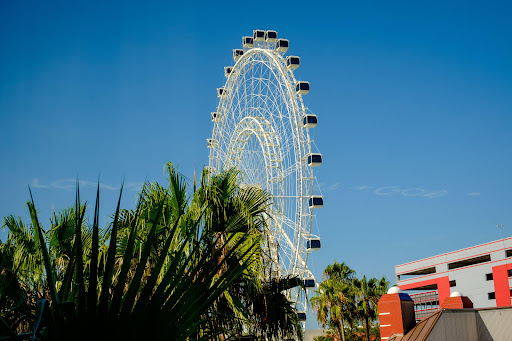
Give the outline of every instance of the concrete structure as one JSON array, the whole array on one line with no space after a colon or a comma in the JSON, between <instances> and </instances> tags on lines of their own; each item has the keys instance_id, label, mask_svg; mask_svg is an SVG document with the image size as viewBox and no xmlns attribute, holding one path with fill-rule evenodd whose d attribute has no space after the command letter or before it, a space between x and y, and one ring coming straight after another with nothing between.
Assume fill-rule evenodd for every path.
<instances>
[{"instance_id":1,"label":"concrete structure","mask_svg":"<svg viewBox=\"0 0 512 341\"><path fill-rule=\"evenodd\" d=\"M378 303L379 320L381 336L381 340L387 340L391 335L398 334L405 334L415 326L415 319L414 304L409 295L401 292L400 288L395 286L389 289L386 295L382 296Z\"/></svg>"},{"instance_id":2,"label":"concrete structure","mask_svg":"<svg viewBox=\"0 0 512 341\"><path fill-rule=\"evenodd\" d=\"M512 307L506 307L475 309L471 308L473 304L470 299L458 292L454 292L440 304L444 307L451 307L451 309L444 308L431 314L426 318L416 324L414 311L407 305L399 304L405 300L397 299L396 295L403 295L406 301L407 294L390 292L383 295L379 301L379 312L381 340L386 341L449 341L454 340L477 341L508 341L512 339Z\"/></svg>"},{"instance_id":3,"label":"concrete structure","mask_svg":"<svg viewBox=\"0 0 512 341\"><path fill-rule=\"evenodd\" d=\"M451 293L450 297L446 298L442 303L441 305L441 309L463 309L472 308L474 307L472 302L469 298L464 296L459 292L456 291Z\"/></svg>"},{"instance_id":4,"label":"concrete structure","mask_svg":"<svg viewBox=\"0 0 512 341\"><path fill-rule=\"evenodd\" d=\"M415 305L416 319L420 320L441 309L439 303L444 301L449 296L451 291L463 292L473 303L475 308L511 306L512 250L512 237L511 237L419 260L396 266L395 271L397 279L397 285L403 290L407 290Z\"/></svg>"},{"instance_id":5,"label":"concrete structure","mask_svg":"<svg viewBox=\"0 0 512 341\"><path fill-rule=\"evenodd\" d=\"M404 335L396 334L383 341L450 341L454 340L475 341L510 341L512 333L512 307L502 307L498 308L470 309L444 309L432 314L427 318L418 323L414 328Z\"/></svg>"}]
</instances>

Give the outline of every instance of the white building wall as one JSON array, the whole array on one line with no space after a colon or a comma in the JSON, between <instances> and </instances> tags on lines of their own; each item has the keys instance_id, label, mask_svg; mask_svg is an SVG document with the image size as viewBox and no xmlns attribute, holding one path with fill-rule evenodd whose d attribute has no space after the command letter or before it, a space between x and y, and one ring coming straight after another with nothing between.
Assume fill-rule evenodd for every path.
<instances>
[{"instance_id":1,"label":"white building wall","mask_svg":"<svg viewBox=\"0 0 512 341\"><path fill-rule=\"evenodd\" d=\"M396 266L395 270L398 286L423 282L442 277L448 276L450 281L455 281L456 285L450 288L450 292L458 291L472 300L475 308L496 307L496 299L489 300L488 294L495 291L494 284L494 280L486 280L486 274L492 273L492 268L499 265L510 263L512 264L512 257L506 257L506 250L512 250L512 238L507 238L439 255ZM484 255L490 255L490 261L482 263L461 267L453 269L449 269L449 264L454 262L467 260L476 257L486 256ZM415 276L406 276L404 274L423 270L435 266L436 272L432 274L419 275ZM509 278L509 287L512 287L512 278Z\"/></svg>"}]
</instances>

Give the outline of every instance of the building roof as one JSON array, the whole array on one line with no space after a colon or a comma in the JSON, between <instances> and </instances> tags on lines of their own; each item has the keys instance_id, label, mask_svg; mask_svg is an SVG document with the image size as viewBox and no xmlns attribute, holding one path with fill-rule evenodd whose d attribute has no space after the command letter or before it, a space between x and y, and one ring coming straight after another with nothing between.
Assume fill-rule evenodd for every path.
<instances>
[{"instance_id":1,"label":"building roof","mask_svg":"<svg viewBox=\"0 0 512 341\"><path fill-rule=\"evenodd\" d=\"M505 340L509 340L512 333L512 306L505 307L478 309L443 309L434 313L419 323L404 335L400 334L395 334L389 337L388 341L427 341L450 340L493 340L498 341Z\"/></svg>"},{"instance_id":2,"label":"building roof","mask_svg":"<svg viewBox=\"0 0 512 341\"><path fill-rule=\"evenodd\" d=\"M441 315L443 311L439 311L432 314L428 317L421 321L414 327L405 335L401 335L397 334L391 336L387 341L421 341L426 340L431 331L434 327Z\"/></svg>"},{"instance_id":3,"label":"building roof","mask_svg":"<svg viewBox=\"0 0 512 341\"><path fill-rule=\"evenodd\" d=\"M419 263L420 262L434 259L449 255L480 248L483 247L488 247L491 249L498 247L498 246L492 245L495 244L504 243L509 244L512 240L512 236L504 238L476 245L460 249L443 253L428 257L417 260L411 261L401 264L396 265L395 268L401 267L415 263ZM499 247L503 247L500 245Z\"/></svg>"}]
</instances>

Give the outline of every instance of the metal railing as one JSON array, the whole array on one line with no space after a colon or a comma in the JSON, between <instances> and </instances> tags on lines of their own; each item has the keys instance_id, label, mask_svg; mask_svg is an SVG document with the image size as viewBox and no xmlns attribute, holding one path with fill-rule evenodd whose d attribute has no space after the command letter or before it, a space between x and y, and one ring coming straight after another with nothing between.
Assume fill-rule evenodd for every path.
<instances>
[{"instance_id":1,"label":"metal railing","mask_svg":"<svg viewBox=\"0 0 512 341\"><path fill-rule=\"evenodd\" d=\"M414 303L415 315L416 321L419 321L427 317L440 309L439 304L439 296L437 290L432 291L424 292L416 294L411 294L410 296Z\"/></svg>"}]
</instances>

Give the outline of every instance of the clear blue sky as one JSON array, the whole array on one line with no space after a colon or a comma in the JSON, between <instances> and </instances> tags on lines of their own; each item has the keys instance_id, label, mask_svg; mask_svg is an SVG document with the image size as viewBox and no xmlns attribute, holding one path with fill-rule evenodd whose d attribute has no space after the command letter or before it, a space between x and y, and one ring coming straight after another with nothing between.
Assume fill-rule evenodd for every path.
<instances>
[{"instance_id":1,"label":"clear blue sky","mask_svg":"<svg viewBox=\"0 0 512 341\"><path fill-rule=\"evenodd\" d=\"M128 188L122 204L132 207L138 185L145 180L164 181L163 165L170 160L191 178L195 162L198 169L207 163L206 139L211 131L210 112L217 108L216 88L224 83L223 66L232 65L231 49L240 47L242 37L257 29L274 29L291 43L289 53L302 57L297 79L310 81L312 90L304 99L306 105L319 116L319 125L314 130L314 140L324 156L324 164L315 170L325 198L325 207L318 212L318 227L324 247L314 255L311 265L318 279L324 267L335 260L347 262L360 275L385 276L394 284L394 265L499 238L498 224L504 224L503 236L512 236L512 133L512 4L508 1L431 1L253 2L209 2L190 4L184 2L80 1L4 1L0 5L0 216L11 214L26 216L29 183L46 226L52 207L59 210L74 203L74 178L81 177L83 197L93 201L93 184L101 175L104 222L113 211L119 185L124 178Z\"/></svg>"}]
</instances>

